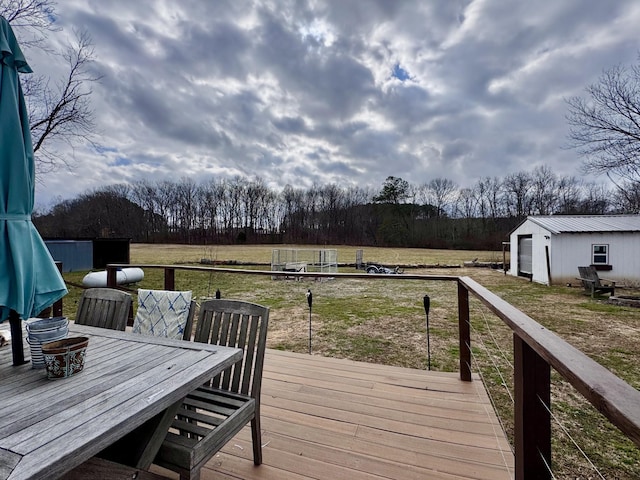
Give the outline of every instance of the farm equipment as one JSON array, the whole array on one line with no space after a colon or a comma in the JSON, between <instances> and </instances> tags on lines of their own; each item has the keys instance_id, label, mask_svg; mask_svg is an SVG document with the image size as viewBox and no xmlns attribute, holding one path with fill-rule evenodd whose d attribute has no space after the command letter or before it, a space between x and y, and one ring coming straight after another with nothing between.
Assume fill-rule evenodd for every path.
<instances>
[{"instance_id":1,"label":"farm equipment","mask_svg":"<svg viewBox=\"0 0 640 480\"><path fill-rule=\"evenodd\" d=\"M366 268L366 272L370 274L400 274L404 272L397 266L393 269L388 268L381 265L373 264L368 264Z\"/></svg>"}]
</instances>

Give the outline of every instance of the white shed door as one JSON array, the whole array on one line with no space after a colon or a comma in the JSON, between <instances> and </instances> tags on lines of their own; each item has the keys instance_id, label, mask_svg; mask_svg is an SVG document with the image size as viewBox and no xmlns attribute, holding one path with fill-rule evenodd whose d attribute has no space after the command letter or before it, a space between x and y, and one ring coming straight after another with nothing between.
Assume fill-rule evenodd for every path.
<instances>
[{"instance_id":1,"label":"white shed door","mask_svg":"<svg viewBox=\"0 0 640 480\"><path fill-rule=\"evenodd\" d=\"M530 275L529 276L533 274L533 268L532 261L533 254L532 237L520 237L518 241L518 274Z\"/></svg>"}]
</instances>

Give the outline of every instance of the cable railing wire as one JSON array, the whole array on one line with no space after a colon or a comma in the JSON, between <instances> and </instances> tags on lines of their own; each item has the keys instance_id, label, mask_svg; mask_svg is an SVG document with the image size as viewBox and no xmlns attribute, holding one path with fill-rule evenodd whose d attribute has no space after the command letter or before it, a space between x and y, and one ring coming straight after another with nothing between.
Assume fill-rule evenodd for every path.
<instances>
[{"instance_id":1,"label":"cable railing wire","mask_svg":"<svg viewBox=\"0 0 640 480\"><path fill-rule=\"evenodd\" d=\"M482 316L485 325L492 339L498 350L501 354L505 361L510 367L513 371L514 367L513 363L507 356L504 349L500 348L500 344L495 337L489 323L486 315L484 309L477 309Z\"/></svg>"},{"instance_id":2,"label":"cable railing wire","mask_svg":"<svg viewBox=\"0 0 640 480\"><path fill-rule=\"evenodd\" d=\"M503 432L506 432L506 427L501 418L498 411L497 404L491 393L488 387L486 390L491 404L494 411L499 422ZM488 385L488 384L480 368L479 367L477 371L480 378L484 385ZM476 365L479 365L479 361L477 361L475 355L472 350L471 355L473 360ZM511 444L509 444L512 453L515 453Z\"/></svg>"},{"instance_id":3,"label":"cable railing wire","mask_svg":"<svg viewBox=\"0 0 640 480\"><path fill-rule=\"evenodd\" d=\"M538 453L545 467L550 475L552 480L553 480L557 479L553 472L551 466L547 460L547 458L538 449Z\"/></svg>"},{"instance_id":4,"label":"cable railing wire","mask_svg":"<svg viewBox=\"0 0 640 480\"><path fill-rule=\"evenodd\" d=\"M469 321L469 328L474 331L475 334L474 339L478 339L479 346L485 351L486 355L490 358L494 368L498 374L502 384L513 406L515 402L512 395L508 387L505 379L499 367L494 360L481 334L473 326ZM487 393L491 404L503 432L507 431L506 426L500 415L497 403L490 389L486 388ZM481 364L480 359L475 355L474 350L470 348L472 361L477 367L477 371L484 385L488 386L489 384L480 366ZM513 446L509 442L509 446L513 454ZM495 337L492 337L498 348L500 348L495 341Z\"/></svg>"},{"instance_id":5,"label":"cable railing wire","mask_svg":"<svg viewBox=\"0 0 640 480\"><path fill-rule=\"evenodd\" d=\"M515 404L515 401L506 381L502 373L493 356L490 352L484 341L480 332L469 321L470 328L475 334L474 339L478 338L480 344L486 353L487 356L490 360L501 381L501 384L504 388L508 395L510 399L512 404ZM479 366L480 364L476 357L471 348L471 353L472 357ZM494 336L493 338L496 348L500 351L501 349ZM511 362L507 362L511 368L513 371L513 365ZM501 352L502 357L506 358L504 354ZM483 378L483 382L487 385L487 384Z\"/></svg>"},{"instance_id":6,"label":"cable railing wire","mask_svg":"<svg viewBox=\"0 0 640 480\"><path fill-rule=\"evenodd\" d=\"M564 434L570 441L601 479L605 480L605 478L601 473L597 467L591 460L584 450L580 447L576 441L560 420L551 410L550 406L545 403L539 396L538 399L543 407L550 415L560 429Z\"/></svg>"},{"instance_id":7,"label":"cable railing wire","mask_svg":"<svg viewBox=\"0 0 640 480\"><path fill-rule=\"evenodd\" d=\"M506 381L495 358L484 340L484 333L475 328L471 322L469 322L470 328L474 334L474 341L485 353L491 364L491 368L495 370L501 381L501 383L508 395L512 404L516 404ZM559 428L574 446L600 479L605 480L605 478L585 452L580 446L559 418L551 411L550 406L545 403L539 396L538 399ZM474 310L482 316L482 321L488 333L492 344L509 367L513 370L514 366L502 348L490 326L488 319L484 311L480 308ZM496 401L489 388L486 389L491 403L503 431L506 431L505 425L499 414ZM480 367L481 363L479 359L471 348L472 363L476 364L478 373L482 381L485 385L489 385L485 376ZM546 458L540 453L541 458L552 479L556 479L551 467Z\"/></svg>"}]
</instances>

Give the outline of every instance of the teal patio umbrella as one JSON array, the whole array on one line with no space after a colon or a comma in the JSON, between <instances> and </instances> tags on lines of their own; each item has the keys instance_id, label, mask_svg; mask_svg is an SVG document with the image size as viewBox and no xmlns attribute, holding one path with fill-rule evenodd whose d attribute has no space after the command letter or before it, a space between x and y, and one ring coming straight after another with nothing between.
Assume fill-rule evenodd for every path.
<instances>
[{"instance_id":1,"label":"teal patio umbrella","mask_svg":"<svg viewBox=\"0 0 640 480\"><path fill-rule=\"evenodd\" d=\"M12 339L13 364L24 364L21 319L35 316L68 293L64 282L45 244L31 221L34 201L34 157L26 107L17 72L28 73L32 71L24 58L10 25L4 17L0 16L0 231L0 322L9 319Z\"/></svg>"}]
</instances>

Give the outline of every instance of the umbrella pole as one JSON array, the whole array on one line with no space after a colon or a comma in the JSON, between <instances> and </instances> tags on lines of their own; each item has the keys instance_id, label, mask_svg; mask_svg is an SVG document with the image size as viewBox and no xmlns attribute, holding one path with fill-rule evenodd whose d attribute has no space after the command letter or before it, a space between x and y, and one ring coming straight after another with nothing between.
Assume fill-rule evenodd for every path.
<instances>
[{"instance_id":1,"label":"umbrella pole","mask_svg":"<svg viewBox=\"0 0 640 480\"><path fill-rule=\"evenodd\" d=\"M18 366L29 362L24 359L21 319L17 312L13 310L10 310L9 321L10 325L13 360L13 366Z\"/></svg>"}]
</instances>

